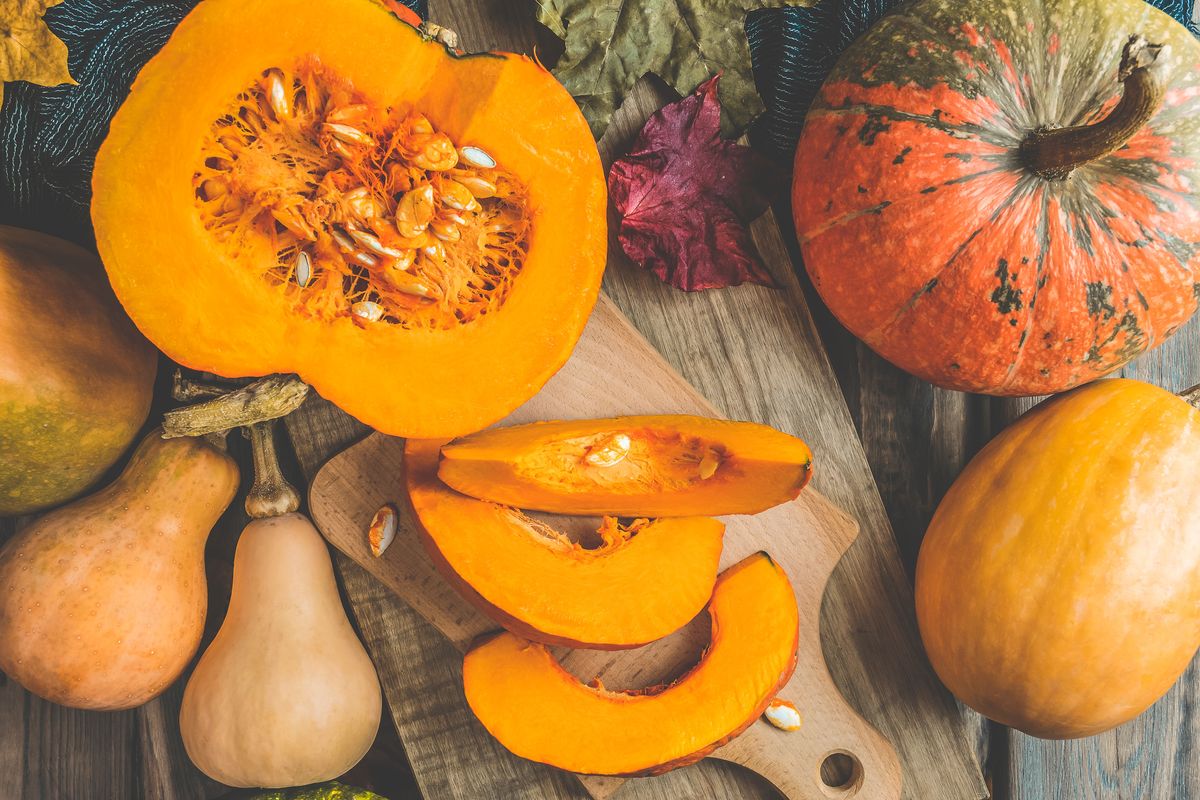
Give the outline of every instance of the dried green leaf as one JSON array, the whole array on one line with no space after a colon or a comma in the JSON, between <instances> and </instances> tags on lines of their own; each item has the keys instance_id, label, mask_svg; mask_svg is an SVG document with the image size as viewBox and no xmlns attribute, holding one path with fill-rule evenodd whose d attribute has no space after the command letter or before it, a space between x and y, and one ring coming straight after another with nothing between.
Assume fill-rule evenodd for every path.
<instances>
[{"instance_id":1,"label":"dried green leaf","mask_svg":"<svg viewBox=\"0 0 1200 800\"><path fill-rule=\"evenodd\" d=\"M538 20L565 41L565 52L553 71L578 102L597 139L607 127L611 116L637 81L646 73L654 72L684 96L714 74L723 73L719 99L725 112L721 128L726 135L739 134L764 108L754 88L749 49L744 27L746 14L755 9L814 5L817 0L538 0Z\"/></svg>"},{"instance_id":2,"label":"dried green leaf","mask_svg":"<svg viewBox=\"0 0 1200 800\"><path fill-rule=\"evenodd\" d=\"M3 99L3 83L11 81L22 80L46 86L75 82L68 70L66 45L51 31L42 18L47 8L58 4L62 0L0 0L0 103Z\"/></svg>"}]
</instances>

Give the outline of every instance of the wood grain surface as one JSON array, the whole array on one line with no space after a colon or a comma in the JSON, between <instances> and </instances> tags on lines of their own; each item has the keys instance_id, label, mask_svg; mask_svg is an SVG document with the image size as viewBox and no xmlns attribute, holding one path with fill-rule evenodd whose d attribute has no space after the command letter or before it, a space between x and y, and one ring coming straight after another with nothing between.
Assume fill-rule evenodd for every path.
<instances>
[{"instance_id":1,"label":"wood grain surface","mask_svg":"<svg viewBox=\"0 0 1200 800\"><path fill-rule=\"evenodd\" d=\"M829 677L822 652L817 624L829 574L858 533L856 522L811 488L794 501L757 515L727 517L720 568L728 568L756 551L766 550L790 577L802 618L796 670L778 696L795 701L806 723L799 732L786 736L761 721L712 755L750 767L791 800L820 800L829 789L820 775L823 763L833 752L845 756L851 772L844 794L868 800L898 800L901 780L897 756L887 742L848 707ZM385 584L465 653L477 637L498 627L449 586L428 557L403 496L404 440L375 433L327 462L313 481L308 499L311 516L329 541ZM606 298L601 298L570 360L537 395L506 419L504 424L653 413L716 415L717 411L675 372ZM692 666L708 643L708 621L702 618L677 633L645 647L625 652L557 649L556 654L566 668L582 680L601 679L609 688L640 688L672 681ZM372 556L364 532L377 509L390 502L401 511L396 539L382 557ZM597 800L611 796L622 782L588 777L582 781ZM553 518L550 524L584 527L596 520Z\"/></svg>"},{"instance_id":2,"label":"wood grain surface","mask_svg":"<svg viewBox=\"0 0 1200 800\"><path fill-rule=\"evenodd\" d=\"M822 610L824 648L836 680L863 715L876 721L894 714L888 689L879 698L856 690L866 674L844 649L884 645L868 627L832 636L827 622L854 612L856 602L839 588L861 576L861 564L887 548L888 516L909 574L933 508L971 454L1033 401L996 400L938 390L887 365L838 326L789 264L776 241L764 243L761 224L759 242L784 290L740 288L693 298L676 295L623 263L611 269L604 288L664 356L725 413L804 431L814 410L794 385L808 348L823 340L836 376L824 389L844 397L884 504L872 489L858 496L860 476L819 474L815 485L858 518L864 529L862 562L844 562ZM390 647L405 660L382 665L384 684L406 687L400 734L386 722L374 749L348 778L396 800L455 798L582 798L575 778L510 757L474 722L462 701L456 652L441 635L348 559L339 558L339 573L372 651ZM204 778L188 763L176 730L180 685L141 709L116 714L59 709L32 696L0 674L0 800L116 800L223 797L228 790ZM1200 797L1199 672L1194 664L1175 687L1142 717L1110 733L1076 742L1044 742L992 725L945 702L947 719L962 714L996 800L1192 800ZM520 0L432 0L433 18L457 27L467 48L498 47L530 51L532 3ZM671 799L774 797L766 781L737 766L711 761L663 777L636 781L617 796ZM365 434L365 429L317 400L287 424L299 440L298 462L285 467L297 483L330 454ZM1200 382L1200 324L1194 319L1169 342L1122 372L1176 390ZM208 549L210 588L209 639L223 616L234 542L245 520L235 507L214 530ZM938 740L919 746L967 769L971 759L955 744ZM965 780L947 788L949 798L979 797L979 780ZM633 115L604 144L618 152L631 136ZM902 579L888 597L905 609L908 595ZM637 97L640 114L654 103L644 90ZM245 445L232 442L241 464L250 464ZM813 441L816 448L858 446L845 442ZM15 523L0 520L0 542L12 532ZM785 239L794 264L800 263L785 224ZM702 325L686 315L696 309L705 311ZM455 749L448 752L444 739L455 729ZM419 781L408 768L406 758L421 769ZM540 53L554 52L543 39Z\"/></svg>"}]
</instances>

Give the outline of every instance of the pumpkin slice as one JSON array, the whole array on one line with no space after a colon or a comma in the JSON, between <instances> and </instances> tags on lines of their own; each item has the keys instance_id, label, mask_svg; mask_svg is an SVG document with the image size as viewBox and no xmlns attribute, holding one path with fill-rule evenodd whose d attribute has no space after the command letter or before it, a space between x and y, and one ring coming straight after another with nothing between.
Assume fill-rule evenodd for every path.
<instances>
[{"instance_id":1,"label":"pumpkin slice","mask_svg":"<svg viewBox=\"0 0 1200 800\"><path fill-rule=\"evenodd\" d=\"M567 359L597 298L606 250L605 184L596 146L573 99L535 60L511 54L460 56L431 41L373 0L205 0L181 23L167 44L142 70L97 156L92 210L98 248L118 297L141 331L178 363L230 377L294 372L346 411L383 432L408 436L451 436L479 429L502 417L530 397Z\"/></svg>"},{"instance_id":2,"label":"pumpkin slice","mask_svg":"<svg viewBox=\"0 0 1200 800\"><path fill-rule=\"evenodd\" d=\"M408 440L405 457L407 488L421 537L436 566L458 591L501 625L530 639L552 644L609 649L635 647L663 637L682 627L706 606L716 580L724 530L722 522L705 516L651 521L640 519L625 527L607 516L598 532L600 546L586 550L549 526L526 516L517 509L474 499L447 488L437 477L439 441Z\"/></svg>"},{"instance_id":3,"label":"pumpkin slice","mask_svg":"<svg viewBox=\"0 0 1200 800\"><path fill-rule=\"evenodd\" d=\"M505 632L476 645L465 657L463 674L466 697L473 711L491 734L516 755L578 773L604 775L656 774L695 762L745 729L760 715L793 672L798 640L798 611L788 576L764 553L754 554L721 574L711 599L712 643L695 668L670 686L636 692L610 692L597 683L586 686L562 668L546 648Z\"/></svg>"},{"instance_id":4,"label":"pumpkin slice","mask_svg":"<svg viewBox=\"0 0 1200 800\"><path fill-rule=\"evenodd\" d=\"M660 415L588 420L543 422L488 430L459 439L444 447L438 476L449 486L471 496L528 509L565 514L614 514L622 516L658 516L753 514L795 498L811 477L812 454L803 441L764 425L683 415Z\"/></svg>"}]
</instances>

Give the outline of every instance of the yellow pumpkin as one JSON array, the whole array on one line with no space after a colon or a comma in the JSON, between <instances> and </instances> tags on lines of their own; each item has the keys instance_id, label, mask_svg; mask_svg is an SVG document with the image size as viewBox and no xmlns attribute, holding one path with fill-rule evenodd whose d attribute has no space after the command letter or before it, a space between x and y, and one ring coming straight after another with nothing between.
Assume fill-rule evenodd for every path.
<instances>
[{"instance_id":1,"label":"yellow pumpkin","mask_svg":"<svg viewBox=\"0 0 1200 800\"><path fill-rule=\"evenodd\" d=\"M931 661L941 679L959 699L990 718L1042 738L1072 738L1099 733L1133 718L1164 694L1187 667L1200 642L1200 514L1196 514L1200 469L1200 412L1175 395L1142 382L1124 379L1095 382L1037 407L1005 430L972 460L938 507L921 548L916 575L916 604L921 633Z\"/></svg>"}]
</instances>

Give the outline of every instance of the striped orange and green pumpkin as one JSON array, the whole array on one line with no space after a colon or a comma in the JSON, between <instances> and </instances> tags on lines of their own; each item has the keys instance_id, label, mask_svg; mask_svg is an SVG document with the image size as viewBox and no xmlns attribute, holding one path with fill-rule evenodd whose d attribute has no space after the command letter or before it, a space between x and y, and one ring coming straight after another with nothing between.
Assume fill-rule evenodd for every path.
<instances>
[{"instance_id":1,"label":"striped orange and green pumpkin","mask_svg":"<svg viewBox=\"0 0 1200 800\"><path fill-rule=\"evenodd\" d=\"M945 387L1003 396L1056 392L1107 374L1171 335L1197 309L1200 285L1200 45L1183 26L1140 0L915 0L883 19L842 56L812 107L796 153L793 206L805 264L821 296L840 321L881 355L911 373Z\"/></svg>"}]
</instances>

